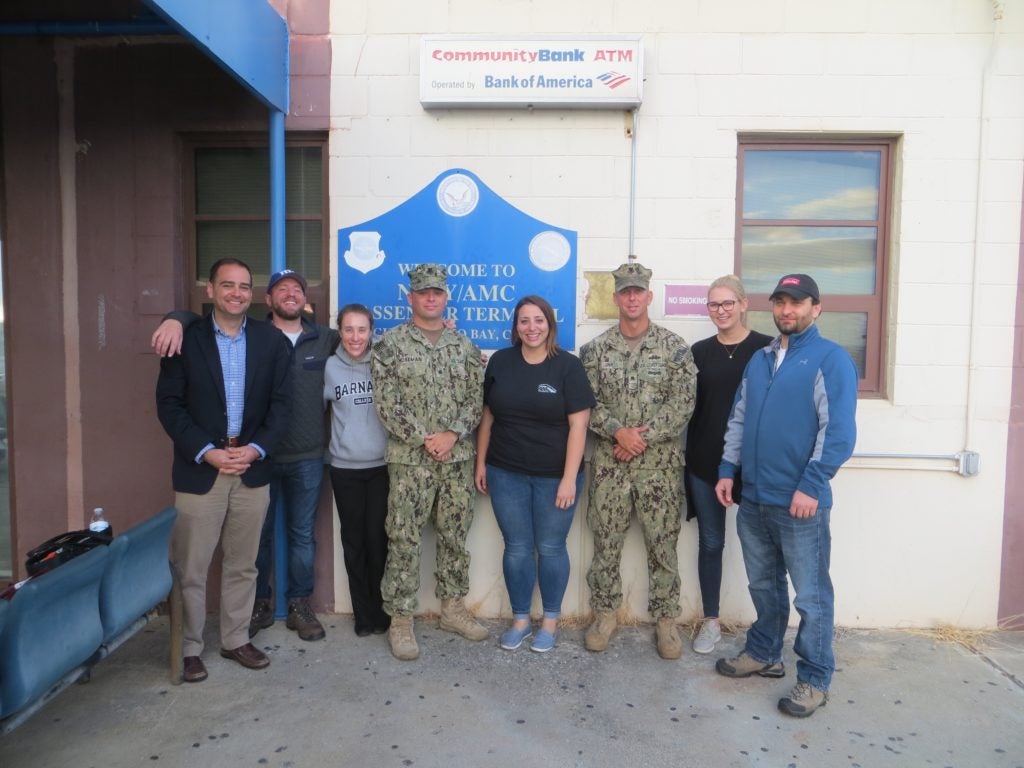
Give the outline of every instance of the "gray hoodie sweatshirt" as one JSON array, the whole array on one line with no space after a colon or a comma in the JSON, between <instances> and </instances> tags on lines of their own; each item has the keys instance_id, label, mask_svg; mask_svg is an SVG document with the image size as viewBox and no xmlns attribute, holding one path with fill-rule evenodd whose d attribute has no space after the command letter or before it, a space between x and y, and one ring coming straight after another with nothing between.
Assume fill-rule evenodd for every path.
<instances>
[{"instance_id":1,"label":"gray hoodie sweatshirt","mask_svg":"<svg viewBox=\"0 0 1024 768\"><path fill-rule=\"evenodd\" d=\"M331 406L332 418L328 461L331 466L346 469L363 469L385 465L386 434L374 408L374 398L370 367L371 356L369 350L359 359L354 361L340 344L334 355L327 360L324 376L324 400Z\"/></svg>"}]
</instances>

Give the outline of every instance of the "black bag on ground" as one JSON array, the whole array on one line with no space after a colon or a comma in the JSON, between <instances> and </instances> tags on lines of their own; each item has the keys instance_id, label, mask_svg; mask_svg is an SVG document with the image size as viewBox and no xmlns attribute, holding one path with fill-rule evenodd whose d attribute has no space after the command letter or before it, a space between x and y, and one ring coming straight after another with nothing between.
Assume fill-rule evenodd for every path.
<instances>
[{"instance_id":1,"label":"black bag on ground","mask_svg":"<svg viewBox=\"0 0 1024 768\"><path fill-rule=\"evenodd\" d=\"M100 545L109 545L112 539L110 531L99 533L87 529L60 534L46 541L28 552L26 558L26 570L29 576L35 576L49 571L63 563Z\"/></svg>"}]
</instances>

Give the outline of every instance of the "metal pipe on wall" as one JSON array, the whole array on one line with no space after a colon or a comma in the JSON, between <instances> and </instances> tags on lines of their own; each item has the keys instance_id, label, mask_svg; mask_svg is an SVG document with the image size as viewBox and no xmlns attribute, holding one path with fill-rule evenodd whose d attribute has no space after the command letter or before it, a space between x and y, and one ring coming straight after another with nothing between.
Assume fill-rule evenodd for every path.
<instances>
[{"instance_id":1,"label":"metal pipe on wall","mask_svg":"<svg viewBox=\"0 0 1024 768\"><path fill-rule=\"evenodd\" d=\"M631 119L629 130L631 141L631 158L629 204L628 257L630 262L637 258L635 250L635 215L637 176L637 144L638 110L634 109L630 111Z\"/></svg>"},{"instance_id":2,"label":"metal pipe on wall","mask_svg":"<svg viewBox=\"0 0 1024 768\"><path fill-rule=\"evenodd\" d=\"M878 453L856 452L852 455L851 460L881 460L886 463L874 464L855 463L848 465L852 468L868 469L894 469L918 471L948 471L955 472L965 477L972 477L978 474L980 467L980 459L978 453L971 451L963 451L952 454L894 453ZM899 462L908 461L925 461L948 462L952 466L926 466L918 464L907 465Z\"/></svg>"},{"instance_id":3,"label":"metal pipe on wall","mask_svg":"<svg viewBox=\"0 0 1024 768\"><path fill-rule=\"evenodd\" d=\"M972 450L974 439L974 422L976 418L976 402L977 396L976 381L978 374L977 349L980 343L980 323L979 314L981 310L980 285L980 265L983 247L982 242L985 207L983 199L988 159L989 111L987 103L993 66L999 44L1004 3L999 0L993 0L993 28L988 51L981 73L981 83L979 103L975 213L972 254L970 328L966 390L965 436L964 443L966 451Z\"/></svg>"}]
</instances>

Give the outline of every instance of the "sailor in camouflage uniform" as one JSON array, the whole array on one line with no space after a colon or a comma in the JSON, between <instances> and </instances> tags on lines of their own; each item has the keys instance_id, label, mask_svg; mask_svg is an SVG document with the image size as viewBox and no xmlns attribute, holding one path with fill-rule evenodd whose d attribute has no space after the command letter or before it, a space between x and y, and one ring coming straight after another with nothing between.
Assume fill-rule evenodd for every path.
<instances>
[{"instance_id":1,"label":"sailor in camouflage uniform","mask_svg":"<svg viewBox=\"0 0 1024 768\"><path fill-rule=\"evenodd\" d=\"M648 309L653 297L649 287L652 271L637 263L626 263L614 271L614 301L619 310L619 323L581 348L580 356L597 399L589 427L598 437L593 455L587 520L594 537L594 555L587 578L595 617L585 636L585 647L592 651L604 651L617 626L616 612L622 601L620 559L631 515L635 511L643 531L649 569L649 611L657 620L657 650L663 658L676 659L683 651L675 620L680 612L680 584L677 561L677 542L680 531L682 503L681 472L683 461L681 434L695 406L696 368L689 349L682 337L650 322Z\"/></svg>"},{"instance_id":2,"label":"sailor in camouflage uniform","mask_svg":"<svg viewBox=\"0 0 1024 768\"><path fill-rule=\"evenodd\" d=\"M390 545L381 587L384 609L392 618L389 637L392 652L398 659L414 660L419 654L412 623L420 580L420 551L423 525L432 520L437 534L436 596L442 600L441 628L474 640L486 639L489 632L468 613L463 600L469 589L469 554L464 544L472 521L474 495L473 472L475 451L473 433L481 417L483 368L479 349L465 337L443 326L447 298L446 270L437 264L423 264L409 272L411 321L387 331L373 347L372 369L377 411L388 435L386 458L389 468L390 488L386 529Z\"/></svg>"}]
</instances>

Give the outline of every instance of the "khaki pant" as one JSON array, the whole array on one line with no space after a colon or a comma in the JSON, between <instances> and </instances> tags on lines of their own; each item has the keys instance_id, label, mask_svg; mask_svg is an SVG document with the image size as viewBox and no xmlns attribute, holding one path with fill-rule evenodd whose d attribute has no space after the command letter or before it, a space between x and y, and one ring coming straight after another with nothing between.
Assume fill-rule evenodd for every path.
<instances>
[{"instance_id":1,"label":"khaki pant","mask_svg":"<svg viewBox=\"0 0 1024 768\"><path fill-rule=\"evenodd\" d=\"M203 649L203 633L206 616L206 584L209 567L218 541L223 551L220 606L220 631L222 648L232 650L249 642L248 628L255 595L256 559L262 526L269 502L269 485L254 488L246 487L238 476L218 475L214 485L207 494L176 493L175 499L178 515L171 537L171 563L182 590L184 635L183 656L199 656Z\"/></svg>"}]
</instances>

